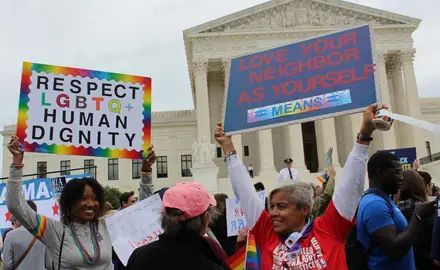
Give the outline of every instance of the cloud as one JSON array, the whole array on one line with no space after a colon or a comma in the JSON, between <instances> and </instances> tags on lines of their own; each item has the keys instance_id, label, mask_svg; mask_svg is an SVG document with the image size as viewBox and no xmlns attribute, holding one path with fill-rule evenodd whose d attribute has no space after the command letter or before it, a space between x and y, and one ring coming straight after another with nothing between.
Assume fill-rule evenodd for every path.
<instances>
[{"instance_id":1,"label":"cloud","mask_svg":"<svg viewBox=\"0 0 440 270\"><path fill-rule=\"evenodd\" d=\"M83 0L67 1L45 0L23 0L21 1L2 1L0 5L0 77L1 101L0 126L14 124L17 118L18 96L22 61L29 61L148 76L153 77L153 110L172 110L193 108L186 60L182 35L182 31L205 22L266 2L261 0L224 0L220 1L206 0L132 0L128 1L110 0ZM409 0L356 0L352 0L358 3L423 19L424 21L414 36L417 49L416 70L420 96L439 96L436 83L438 75L433 63L440 62L440 54L437 49L440 44L440 36L430 31L440 24L440 18L437 14L440 4L438 0L415 1Z\"/></svg>"}]
</instances>

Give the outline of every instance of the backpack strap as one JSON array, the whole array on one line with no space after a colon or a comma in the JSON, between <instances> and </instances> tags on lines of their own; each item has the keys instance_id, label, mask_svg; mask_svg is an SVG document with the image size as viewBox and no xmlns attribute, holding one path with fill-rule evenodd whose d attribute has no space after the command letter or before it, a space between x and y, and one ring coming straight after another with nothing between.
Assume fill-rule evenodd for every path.
<instances>
[{"instance_id":1,"label":"backpack strap","mask_svg":"<svg viewBox=\"0 0 440 270\"><path fill-rule=\"evenodd\" d=\"M35 236L33 239L22 256L20 258L14 266L13 269L17 269L22 262L28 254L30 250L31 250L37 239Z\"/></svg>"},{"instance_id":2,"label":"backpack strap","mask_svg":"<svg viewBox=\"0 0 440 270\"><path fill-rule=\"evenodd\" d=\"M61 263L62 253L64 241L65 235L65 228L63 225L63 231L60 247L58 259L58 270L62 269L61 268Z\"/></svg>"},{"instance_id":3,"label":"backpack strap","mask_svg":"<svg viewBox=\"0 0 440 270\"><path fill-rule=\"evenodd\" d=\"M391 203L389 198L382 192L376 189L372 189L368 191L361 197L361 199L365 196L369 194L374 194L378 196L384 200L389 207L391 212L391 217L394 218L394 212L393 207ZM370 255L376 247L376 245L373 240L371 246L367 249L366 253ZM356 217L357 215L358 207L356 211ZM359 205L358 206L359 208Z\"/></svg>"}]
</instances>

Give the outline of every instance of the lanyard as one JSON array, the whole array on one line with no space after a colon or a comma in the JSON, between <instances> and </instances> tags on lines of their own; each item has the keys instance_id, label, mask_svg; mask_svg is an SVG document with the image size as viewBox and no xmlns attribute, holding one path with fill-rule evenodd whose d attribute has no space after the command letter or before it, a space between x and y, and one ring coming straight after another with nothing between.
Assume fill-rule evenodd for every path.
<instances>
[{"instance_id":1,"label":"lanyard","mask_svg":"<svg viewBox=\"0 0 440 270\"><path fill-rule=\"evenodd\" d=\"M301 250L301 245L299 242L299 240L308 235L311 231L313 223L313 219L309 216L307 224L304 226L300 232L295 232L291 233L287 239L284 242L289 249L287 251L287 257L288 261L292 261L296 259L299 254Z\"/></svg>"}]
</instances>

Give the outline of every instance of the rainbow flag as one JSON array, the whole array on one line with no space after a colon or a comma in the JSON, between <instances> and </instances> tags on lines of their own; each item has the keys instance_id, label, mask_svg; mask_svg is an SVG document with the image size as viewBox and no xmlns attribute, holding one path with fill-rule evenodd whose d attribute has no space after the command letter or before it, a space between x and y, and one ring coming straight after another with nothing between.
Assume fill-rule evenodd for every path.
<instances>
[{"instance_id":1,"label":"rainbow flag","mask_svg":"<svg viewBox=\"0 0 440 270\"><path fill-rule=\"evenodd\" d=\"M248 234L247 244L237 251L234 255L229 258L227 262L232 270L260 270L261 268L260 252L256 244L255 238L253 234Z\"/></svg>"},{"instance_id":2,"label":"rainbow flag","mask_svg":"<svg viewBox=\"0 0 440 270\"><path fill-rule=\"evenodd\" d=\"M229 266L232 270L244 270L245 266L246 252L246 246L241 247L236 253L229 258L227 262Z\"/></svg>"},{"instance_id":3,"label":"rainbow flag","mask_svg":"<svg viewBox=\"0 0 440 270\"><path fill-rule=\"evenodd\" d=\"M253 234L248 234L247 244L246 251L246 257L245 262L246 260L245 270L260 270L261 261L260 260L260 253Z\"/></svg>"},{"instance_id":4,"label":"rainbow flag","mask_svg":"<svg viewBox=\"0 0 440 270\"><path fill-rule=\"evenodd\" d=\"M316 178L322 183L324 183L328 181L329 180L329 176L325 174L321 175Z\"/></svg>"}]
</instances>

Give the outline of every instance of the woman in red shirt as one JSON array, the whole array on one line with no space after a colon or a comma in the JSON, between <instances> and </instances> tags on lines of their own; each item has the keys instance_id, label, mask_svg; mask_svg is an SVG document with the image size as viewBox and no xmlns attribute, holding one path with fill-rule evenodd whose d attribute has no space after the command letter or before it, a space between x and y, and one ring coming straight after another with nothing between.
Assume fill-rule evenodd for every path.
<instances>
[{"instance_id":1,"label":"woman in red shirt","mask_svg":"<svg viewBox=\"0 0 440 270\"><path fill-rule=\"evenodd\" d=\"M345 240L353 225L353 220L359 201L364 190L364 184L366 177L366 164L368 159L369 139L375 128L372 124L374 110L378 109L378 105L371 105L364 113L364 117L360 133L352 151L348 157L340 180L336 185L334 195L332 200L323 216L315 219L310 215L313 204L313 191L309 184L301 182L275 189L270 194L269 199L270 203L269 212L265 211L255 191L246 168L237 156L230 136L225 136L222 126L218 124L215 134L216 139L223 148L231 182L235 194L239 199L249 227L260 250L262 267L263 270L270 269L278 270L285 269L303 270L308 269L332 269L343 270L347 269L345 253Z\"/></svg>"}]
</instances>

